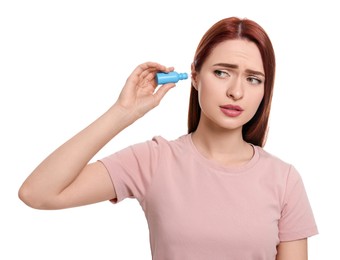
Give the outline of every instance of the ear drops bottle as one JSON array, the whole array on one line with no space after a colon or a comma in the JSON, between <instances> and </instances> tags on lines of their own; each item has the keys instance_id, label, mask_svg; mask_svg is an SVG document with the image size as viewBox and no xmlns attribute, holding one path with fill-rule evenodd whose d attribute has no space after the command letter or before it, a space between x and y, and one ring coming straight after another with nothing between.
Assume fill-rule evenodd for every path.
<instances>
[{"instance_id":1,"label":"ear drops bottle","mask_svg":"<svg viewBox=\"0 0 340 260\"><path fill-rule=\"evenodd\" d=\"M180 80L184 80L188 78L188 74L186 73L180 73L173 71L174 72L165 73L161 72L156 74L156 81L158 85L162 84L171 83L176 83Z\"/></svg>"}]
</instances>

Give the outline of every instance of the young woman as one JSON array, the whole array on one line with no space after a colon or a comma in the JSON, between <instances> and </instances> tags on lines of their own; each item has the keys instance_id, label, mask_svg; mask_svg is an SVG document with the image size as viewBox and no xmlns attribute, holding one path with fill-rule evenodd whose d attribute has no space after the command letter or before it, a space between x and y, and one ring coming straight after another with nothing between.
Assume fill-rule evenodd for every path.
<instances>
[{"instance_id":1,"label":"young woman","mask_svg":"<svg viewBox=\"0 0 340 260\"><path fill-rule=\"evenodd\" d=\"M192 65L191 91L188 122L189 132L175 140L166 140L159 136L143 143L135 144L94 163L88 163L98 151L121 131L158 105L164 96L175 84L165 84L156 90L155 74L160 71L169 72L174 68L150 62L139 65L128 78L117 101L101 117L58 148L37 167L20 188L19 196L29 206L40 209L61 209L110 200L115 203L129 197L138 199L148 221L153 260L168 259L224 259L307 260L307 238L318 232L303 184L299 174L293 166L268 153L262 148L265 142L274 82L275 58L271 42L264 30L254 21L232 17L219 21L208 30L199 43Z\"/></svg>"}]
</instances>

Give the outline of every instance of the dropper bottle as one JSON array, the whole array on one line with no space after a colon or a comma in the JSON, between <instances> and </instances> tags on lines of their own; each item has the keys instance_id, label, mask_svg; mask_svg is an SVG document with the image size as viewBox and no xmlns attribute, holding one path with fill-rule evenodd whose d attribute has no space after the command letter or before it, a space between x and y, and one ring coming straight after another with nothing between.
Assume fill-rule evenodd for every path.
<instances>
[{"instance_id":1,"label":"dropper bottle","mask_svg":"<svg viewBox=\"0 0 340 260\"><path fill-rule=\"evenodd\" d=\"M160 72L156 74L156 81L158 85L169 83L176 83L180 80L184 80L188 78L188 74L186 73L179 73L175 71L171 71L173 72L166 73Z\"/></svg>"}]
</instances>

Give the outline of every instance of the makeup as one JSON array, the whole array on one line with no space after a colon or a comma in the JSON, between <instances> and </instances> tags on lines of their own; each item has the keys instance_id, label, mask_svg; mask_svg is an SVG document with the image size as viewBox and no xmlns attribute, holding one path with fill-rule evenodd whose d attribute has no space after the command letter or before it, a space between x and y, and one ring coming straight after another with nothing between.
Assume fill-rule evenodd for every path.
<instances>
[{"instance_id":1,"label":"makeup","mask_svg":"<svg viewBox=\"0 0 340 260\"><path fill-rule=\"evenodd\" d=\"M220 107L222 112L226 115L230 117L236 117L240 115L242 113L243 109L241 107L233 105L225 105Z\"/></svg>"}]
</instances>

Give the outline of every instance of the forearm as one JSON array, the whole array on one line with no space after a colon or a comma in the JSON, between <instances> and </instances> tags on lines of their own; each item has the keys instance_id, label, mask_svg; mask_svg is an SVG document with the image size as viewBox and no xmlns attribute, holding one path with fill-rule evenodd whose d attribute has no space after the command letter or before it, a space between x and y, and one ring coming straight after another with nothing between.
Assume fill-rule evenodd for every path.
<instances>
[{"instance_id":1,"label":"forearm","mask_svg":"<svg viewBox=\"0 0 340 260\"><path fill-rule=\"evenodd\" d=\"M26 180L21 187L19 191L19 197L27 204L35 208L63 208L92 203L112 198L115 194L112 190L112 184L108 177L106 170L102 166L94 165L88 165L89 162L98 151L121 131L149 111L158 105L161 100L164 96L175 84L171 83L163 85L156 90L157 86L156 81L154 80L156 72L160 71L169 72L173 70L172 66L168 68L152 61L138 65L128 78L115 104L105 113L93 123L62 145L45 159L32 173Z\"/></svg>"},{"instance_id":2,"label":"forearm","mask_svg":"<svg viewBox=\"0 0 340 260\"><path fill-rule=\"evenodd\" d=\"M59 194L75 180L81 171L88 163L95 154L122 130L135 121L138 118L128 111L116 105L114 105L105 113L99 118L87 127L58 148L45 159L32 173L23 184L19 192L22 196L31 203L43 203L42 200L50 200L54 198Z\"/></svg>"},{"instance_id":3,"label":"forearm","mask_svg":"<svg viewBox=\"0 0 340 260\"><path fill-rule=\"evenodd\" d=\"M290 259L299 260L307 260L308 258L308 251L307 238L303 238L305 239L296 240L292 241L282 242L278 245L277 249L277 253L276 260L292 260Z\"/></svg>"}]
</instances>

